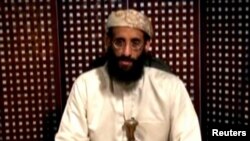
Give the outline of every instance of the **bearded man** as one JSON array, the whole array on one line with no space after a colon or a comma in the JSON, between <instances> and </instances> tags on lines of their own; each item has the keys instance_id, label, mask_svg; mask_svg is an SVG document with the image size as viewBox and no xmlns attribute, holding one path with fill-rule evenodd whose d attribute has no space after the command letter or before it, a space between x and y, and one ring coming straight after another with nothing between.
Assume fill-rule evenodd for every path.
<instances>
[{"instance_id":1,"label":"bearded man","mask_svg":"<svg viewBox=\"0 0 250 141\"><path fill-rule=\"evenodd\" d=\"M138 11L131 9L113 11L109 16L106 25L106 32L107 36L106 41L107 46L106 61L103 65L84 73L78 77L74 83L65 108L61 121L59 129L55 137L55 141L200 141L201 139L199 122L191 100L187 91L183 83L178 77L171 73L164 71L153 65L149 65L151 60L148 54L151 39L153 35L152 25L148 17Z\"/></svg>"}]
</instances>

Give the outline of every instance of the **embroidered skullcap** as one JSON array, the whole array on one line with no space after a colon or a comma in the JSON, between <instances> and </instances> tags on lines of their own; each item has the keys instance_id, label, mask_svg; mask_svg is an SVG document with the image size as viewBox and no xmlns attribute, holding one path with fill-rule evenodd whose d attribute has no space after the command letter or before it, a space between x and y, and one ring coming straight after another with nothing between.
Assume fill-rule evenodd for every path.
<instances>
[{"instance_id":1,"label":"embroidered skullcap","mask_svg":"<svg viewBox=\"0 0 250 141\"><path fill-rule=\"evenodd\" d=\"M152 24L148 17L144 15L144 14L137 11L133 9L128 9L124 10L120 10L111 12L111 13L108 18L106 25L106 31L108 31L108 28L113 27L117 27L122 26L135 28L139 29L143 31L147 34L148 34L151 39L153 35L153 33Z\"/></svg>"}]
</instances>

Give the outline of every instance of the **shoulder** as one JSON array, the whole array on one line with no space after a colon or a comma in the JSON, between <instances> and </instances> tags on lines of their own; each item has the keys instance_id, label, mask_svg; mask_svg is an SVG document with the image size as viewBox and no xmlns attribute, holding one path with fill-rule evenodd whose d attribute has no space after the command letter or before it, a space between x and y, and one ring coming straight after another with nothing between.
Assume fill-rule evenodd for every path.
<instances>
[{"instance_id":1,"label":"shoulder","mask_svg":"<svg viewBox=\"0 0 250 141\"><path fill-rule=\"evenodd\" d=\"M154 78L156 80L160 80L164 81L162 80L175 81L181 81L178 76L172 73L158 68L152 67L145 67L146 76L147 74L148 76L149 77Z\"/></svg>"},{"instance_id":2,"label":"shoulder","mask_svg":"<svg viewBox=\"0 0 250 141\"><path fill-rule=\"evenodd\" d=\"M146 67L145 70L145 76L147 80L148 80L151 85L157 89L165 90L166 91L170 92L177 91L175 90L182 88L180 87L185 87L184 82L176 75L172 73L162 70L155 68L150 67Z\"/></svg>"},{"instance_id":3,"label":"shoulder","mask_svg":"<svg viewBox=\"0 0 250 141\"><path fill-rule=\"evenodd\" d=\"M107 77L106 71L103 69L106 69L103 66L95 68L83 73L77 77L77 79L75 81L76 83L81 82L85 81L83 82L87 83L95 83L99 82L99 83Z\"/></svg>"},{"instance_id":4,"label":"shoulder","mask_svg":"<svg viewBox=\"0 0 250 141\"><path fill-rule=\"evenodd\" d=\"M145 76L147 76L149 84L152 87L157 91L159 92L159 95L164 95L163 97L167 95L170 96L171 101L179 100L184 101L188 101L190 100L188 92L185 85L184 81L182 80L176 75L168 72L153 68L146 68L146 72Z\"/></svg>"}]
</instances>

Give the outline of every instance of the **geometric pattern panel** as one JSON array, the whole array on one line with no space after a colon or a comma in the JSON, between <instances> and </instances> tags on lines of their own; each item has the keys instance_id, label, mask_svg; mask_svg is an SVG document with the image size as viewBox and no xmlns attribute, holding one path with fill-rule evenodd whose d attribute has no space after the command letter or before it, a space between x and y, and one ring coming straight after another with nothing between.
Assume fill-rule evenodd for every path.
<instances>
[{"instance_id":1,"label":"geometric pattern panel","mask_svg":"<svg viewBox=\"0 0 250 141\"><path fill-rule=\"evenodd\" d=\"M62 72L64 80L64 91L67 98L73 82L80 73L87 71L90 67L91 62L105 53L104 46L105 29L104 27L108 16L112 10L131 8L136 9L149 16L153 24L154 34L150 50L153 55L157 58L159 58L166 62L171 68L173 73L177 74L185 83L194 102L197 113L199 110L199 67L198 24L198 2L193 0L180 0L174 1L170 0L166 1L161 0L151 1L138 1L134 0L124 1L120 0L116 1L111 1L85 0L79 1L67 0L63 0L59 6L60 32L60 43L63 50L61 55L63 59L62 64L64 72Z\"/></svg>"},{"instance_id":2,"label":"geometric pattern panel","mask_svg":"<svg viewBox=\"0 0 250 141\"><path fill-rule=\"evenodd\" d=\"M53 0L1 0L0 5L0 85L0 141L31 141L52 140L55 132L57 128L60 116L60 93L58 70L58 55L56 32L56 16L54 10L56 7Z\"/></svg>"},{"instance_id":3,"label":"geometric pattern panel","mask_svg":"<svg viewBox=\"0 0 250 141\"><path fill-rule=\"evenodd\" d=\"M249 16L250 2L249 0L237 1L219 0L221 1L210 0L206 0L202 5L201 17L203 17L201 21L202 25L202 50L202 91L202 103L204 103L202 110L203 111L202 118L203 127L207 127L204 131L204 135L208 134L206 131L210 132L214 125L219 125L229 127L235 130L238 128L244 129L245 128L249 128L250 124L249 119L250 111L249 113L250 87L250 63L249 35L250 29L249 25L250 21Z\"/></svg>"}]
</instances>

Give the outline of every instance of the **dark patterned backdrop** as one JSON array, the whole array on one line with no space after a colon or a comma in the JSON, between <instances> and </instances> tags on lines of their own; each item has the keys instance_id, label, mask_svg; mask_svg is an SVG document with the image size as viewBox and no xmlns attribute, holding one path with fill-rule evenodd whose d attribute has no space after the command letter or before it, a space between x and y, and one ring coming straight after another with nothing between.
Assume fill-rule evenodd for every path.
<instances>
[{"instance_id":1,"label":"dark patterned backdrop","mask_svg":"<svg viewBox=\"0 0 250 141\"><path fill-rule=\"evenodd\" d=\"M204 140L211 137L211 129L232 130L240 131L248 130L249 134L249 117L250 113L249 111L250 105L249 106L250 95L249 97L250 89L250 74L249 72L250 68L249 59L250 61L249 34L250 29L249 25L250 21L249 17L250 1L248 0L241 0L237 1L233 0L205 0L201 5L201 43L202 47L201 52L202 81L201 85L202 95L202 119Z\"/></svg>"},{"instance_id":2,"label":"dark patterned backdrop","mask_svg":"<svg viewBox=\"0 0 250 141\"><path fill-rule=\"evenodd\" d=\"M123 0L0 0L0 106L0 141L45 141L52 140L57 129L66 100L73 82L79 74L88 70L92 61L104 54L104 44L103 39L105 35L104 26L107 16L112 10L130 8L138 9L149 16L154 25L154 35L150 50L155 57L164 60L171 68L172 72L176 74L184 81L192 99L196 110L201 122L204 138L209 128L207 124L233 124L249 126L249 39L249 0L240 1L228 0L209 0L200 2L195 0L158 0L152 1L148 0L142 1L131 0L128 2Z\"/></svg>"}]
</instances>

